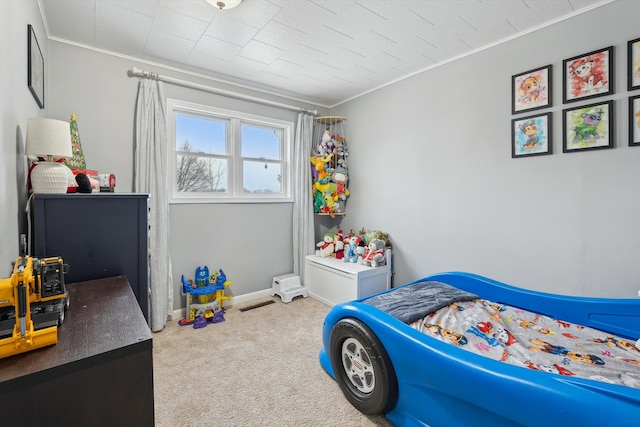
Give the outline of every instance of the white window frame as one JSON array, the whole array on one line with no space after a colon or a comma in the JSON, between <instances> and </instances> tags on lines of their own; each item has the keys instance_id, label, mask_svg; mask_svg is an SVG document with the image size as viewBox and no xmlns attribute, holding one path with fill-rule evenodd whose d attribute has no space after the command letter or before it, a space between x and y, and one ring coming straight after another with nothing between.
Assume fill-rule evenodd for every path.
<instances>
[{"instance_id":1,"label":"white window frame","mask_svg":"<svg viewBox=\"0 0 640 427\"><path fill-rule=\"evenodd\" d=\"M169 201L173 204L190 203L269 203L292 202L291 189L292 164L291 157L292 134L294 125L292 122L224 109L173 99L167 99L167 122L169 175L168 180ZM177 192L176 172L177 166L176 125L176 114L184 114L193 116L227 121L227 148L229 167L229 193L191 192ZM241 153L240 129L242 124L271 127L282 129L281 148L281 176L282 193L277 194L247 193L243 192L243 160Z\"/></svg>"}]
</instances>

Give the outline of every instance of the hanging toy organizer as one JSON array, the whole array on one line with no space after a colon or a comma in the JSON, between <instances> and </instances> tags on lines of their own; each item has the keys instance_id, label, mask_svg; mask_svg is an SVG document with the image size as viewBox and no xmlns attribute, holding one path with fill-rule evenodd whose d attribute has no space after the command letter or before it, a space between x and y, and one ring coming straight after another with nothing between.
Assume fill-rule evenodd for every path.
<instances>
[{"instance_id":1,"label":"hanging toy organizer","mask_svg":"<svg viewBox=\"0 0 640 427\"><path fill-rule=\"evenodd\" d=\"M321 215L345 215L346 201L349 195L348 184L348 152L345 131L345 117L337 116L322 116L314 118L312 153L310 158L311 166L314 213Z\"/></svg>"}]
</instances>

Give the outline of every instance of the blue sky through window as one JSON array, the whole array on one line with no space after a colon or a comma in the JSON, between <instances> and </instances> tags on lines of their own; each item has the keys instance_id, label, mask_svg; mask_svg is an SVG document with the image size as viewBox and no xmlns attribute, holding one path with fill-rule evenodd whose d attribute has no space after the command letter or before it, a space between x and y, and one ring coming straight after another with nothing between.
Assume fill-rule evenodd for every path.
<instances>
[{"instance_id":1,"label":"blue sky through window","mask_svg":"<svg viewBox=\"0 0 640 427\"><path fill-rule=\"evenodd\" d=\"M201 152L211 154L226 154L225 144L226 126L226 122L207 119L177 114L176 117L176 148L181 149L186 140L188 141L194 152Z\"/></svg>"},{"instance_id":2,"label":"blue sky through window","mask_svg":"<svg viewBox=\"0 0 640 427\"><path fill-rule=\"evenodd\" d=\"M250 125L243 123L241 127L241 157L259 159L261 161L243 161L243 186L246 191L253 192L261 192L278 193L282 192L281 149L281 131L277 129ZM225 142L227 121L176 114L176 149L182 149L186 140L188 141L192 152L223 155L227 154ZM265 160L277 160L279 163L270 163Z\"/></svg>"}]
</instances>

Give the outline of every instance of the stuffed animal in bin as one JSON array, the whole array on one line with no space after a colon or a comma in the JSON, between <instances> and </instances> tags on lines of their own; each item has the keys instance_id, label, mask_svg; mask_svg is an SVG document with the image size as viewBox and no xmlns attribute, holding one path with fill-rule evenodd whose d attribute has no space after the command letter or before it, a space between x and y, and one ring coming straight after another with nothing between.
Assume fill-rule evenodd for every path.
<instances>
[{"instance_id":1,"label":"stuffed animal in bin","mask_svg":"<svg viewBox=\"0 0 640 427\"><path fill-rule=\"evenodd\" d=\"M345 238L345 248L343 258L343 262L350 262L354 256L357 261L357 257L355 253L357 247L356 242L357 237L353 235L349 235L347 240Z\"/></svg>"},{"instance_id":2,"label":"stuffed animal in bin","mask_svg":"<svg viewBox=\"0 0 640 427\"><path fill-rule=\"evenodd\" d=\"M367 249L365 242L362 238L363 237L358 237L355 251L355 256L356 257L352 258L351 262L362 264L363 262L362 263L363 256Z\"/></svg>"},{"instance_id":3,"label":"stuffed animal in bin","mask_svg":"<svg viewBox=\"0 0 640 427\"><path fill-rule=\"evenodd\" d=\"M361 264L373 267L376 267L385 265L385 257L384 252L385 244L383 240L379 239L373 239L369 244L366 250L361 257L358 258L358 263Z\"/></svg>"},{"instance_id":4,"label":"stuffed animal in bin","mask_svg":"<svg viewBox=\"0 0 640 427\"><path fill-rule=\"evenodd\" d=\"M389 234L385 232L378 230L371 230L365 234L365 239L368 243L369 242L373 241L375 239L382 239L386 247L390 247L391 243L389 238Z\"/></svg>"},{"instance_id":5,"label":"stuffed animal in bin","mask_svg":"<svg viewBox=\"0 0 640 427\"><path fill-rule=\"evenodd\" d=\"M334 239L334 252L333 257L334 255L336 259L343 259L344 257L344 252L345 244L343 240L343 230L339 229L337 233L335 234Z\"/></svg>"},{"instance_id":6,"label":"stuffed animal in bin","mask_svg":"<svg viewBox=\"0 0 640 427\"><path fill-rule=\"evenodd\" d=\"M357 263L359 258L364 254L365 250L364 242L360 236L354 235L349 238L349 246L342 261L346 262Z\"/></svg>"},{"instance_id":7,"label":"stuffed animal in bin","mask_svg":"<svg viewBox=\"0 0 640 427\"><path fill-rule=\"evenodd\" d=\"M327 232L324 236L323 241L317 243L316 246L318 248L316 251L316 255L322 257L329 257L333 253L335 248L334 244L334 240L333 233Z\"/></svg>"}]
</instances>

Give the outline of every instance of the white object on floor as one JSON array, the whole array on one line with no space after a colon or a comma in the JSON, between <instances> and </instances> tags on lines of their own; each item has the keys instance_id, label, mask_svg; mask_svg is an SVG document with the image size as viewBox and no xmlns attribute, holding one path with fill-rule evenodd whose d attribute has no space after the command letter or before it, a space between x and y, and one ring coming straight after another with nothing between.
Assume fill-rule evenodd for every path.
<instances>
[{"instance_id":1,"label":"white object on floor","mask_svg":"<svg viewBox=\"0 0 640 427\"><path fill-rule=\"evenodd\" d=\"M284 303L289 303L296 296L308 297L308 291L305 286L301 286L300 277L292 273L283 275L274 277L273 279L271 295L279 295Z\"/></svg>"}]
</instances>

